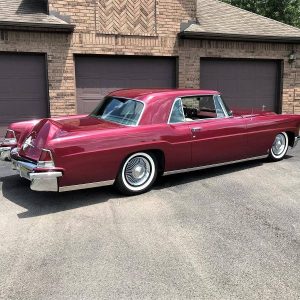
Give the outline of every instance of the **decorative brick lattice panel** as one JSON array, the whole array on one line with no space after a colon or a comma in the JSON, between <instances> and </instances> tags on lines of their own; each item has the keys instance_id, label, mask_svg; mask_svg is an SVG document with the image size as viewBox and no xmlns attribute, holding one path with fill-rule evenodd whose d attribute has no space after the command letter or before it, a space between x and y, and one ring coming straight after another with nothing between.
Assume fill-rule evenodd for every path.
<instances>
[{"instance_id":1,"label":"decorative brick lattice panel","mask_svg":"<svg viewBox=\"0 0 300 300\"><path fill-rule=\"evenodd\" d=\"M147 36L156 35L156 0L98 0L96 7L96 29L98 33L111 34L134 35L138 35Z\"/></svg>"}]
</instances>

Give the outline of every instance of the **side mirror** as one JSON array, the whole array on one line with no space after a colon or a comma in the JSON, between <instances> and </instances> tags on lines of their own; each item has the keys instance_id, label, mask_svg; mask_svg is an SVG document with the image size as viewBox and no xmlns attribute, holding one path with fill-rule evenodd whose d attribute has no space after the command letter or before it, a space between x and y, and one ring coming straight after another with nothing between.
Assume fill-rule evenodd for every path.
<instances>
[{"instance_id":1,"label":"side mirror","mask_svg":"<svg viewBox=\"0 0 300 300\"><path fill-rule=\"evenodd\" d=\"M228 114L229 114L229 117L233 117L233 111L231 109Z\"/></svg>"}]
</instances>

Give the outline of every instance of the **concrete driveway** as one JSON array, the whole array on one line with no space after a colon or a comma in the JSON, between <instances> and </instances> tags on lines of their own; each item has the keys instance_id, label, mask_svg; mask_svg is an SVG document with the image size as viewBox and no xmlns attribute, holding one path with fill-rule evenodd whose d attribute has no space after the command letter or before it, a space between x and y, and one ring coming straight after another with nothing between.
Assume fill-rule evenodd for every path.
<instances>
[{"instance_id":1,"label":"concrete driveway","mask_svg":"<svg viewBox=\"0 0 300 300\"><path fill-rule=\"evenodd\" d=\"M252 162L162 178L151 192L141 196L128 198L119 196L112 188L103 188L59 194L30 192L28 183L15 175L5 163L0 163L0 299L209 299L300 299L300 148L289 152L288 159L278 163Z\"/></svg>"}]
</instances>

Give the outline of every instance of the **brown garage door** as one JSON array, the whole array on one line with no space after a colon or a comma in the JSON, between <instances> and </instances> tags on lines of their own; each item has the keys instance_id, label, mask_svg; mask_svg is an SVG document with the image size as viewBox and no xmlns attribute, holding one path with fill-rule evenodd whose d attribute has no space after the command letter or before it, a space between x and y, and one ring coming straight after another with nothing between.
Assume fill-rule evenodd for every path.
<instances>
[{"instance_id":1,"label":"brown garage door","mask_svg":"<svg viewBox=\"0 0 300 300\"><path fill-rule=\"evenodd\" d=\"M280 112L279 102L280 82L280 61L264 60L243 60L209 59L201 59L200 68L200 80L201 80L200 84L202 89L211 89L220 91L223 95L225 100L231 108L248 108L261 109L264 105L266 110L271 110L276 112Z\"/></svg>"},{"instance_id":2,"label":"brown garage door","mask_svg":"<svg viewBox=\"0 0 300 300\"><path fill-rule=\"evenodd\" d=\"M9 54L0 53L0 135L2 135L9 123L14 122L45 117L48 115L48 111L46 78L45 55Z\"/></svg>"},{"instance_id":3,"label":"brown garage door","mask_svg":"<svg viewBox=\"0 0 300 300\"><path fill-rule=\"evenodd\" d=\"M102 98L110 92L117 89L126 88L172 88L176 87L176 58L146 57L115 56L76 56L76 75L77 97L77 109L78 113L86 114L91 112L97 105Z\"/></svg>"}]
</instances>

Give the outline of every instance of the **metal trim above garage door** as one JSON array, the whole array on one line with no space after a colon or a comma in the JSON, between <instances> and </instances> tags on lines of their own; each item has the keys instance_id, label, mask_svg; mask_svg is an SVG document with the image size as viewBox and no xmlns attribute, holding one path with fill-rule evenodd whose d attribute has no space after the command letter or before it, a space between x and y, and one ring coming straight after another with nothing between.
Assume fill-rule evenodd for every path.
<instances>
[{"instance_id":1,"label":"metal trim above garage door","mask_svg":"<svg viewBox=\"0 0 300 300\"><path fill-rule=\"evenodd\" d=\"M46 54L36 53L26 53L0 52L0 129L2 134L8 123L28 120L37 118L41 118L49 116L49 92L47 80L47 63Z\"/></svg>"},{"instance_id":2,"label":"metal trim above garage door","mask_svg":"<svg viewBox=\"0 0 300 300\"><path fill-rule=\"evenodd\" d=\"M125 88L177 88L177 70L178 61L177 57L139 56L99 55L75 55L76 90L77 98L77 113L90 113L104 96L114 90Z\"/></svg>"},{"instance_id":3,"label":"metal trim above garage door","mask_svg":"<svg viewBox=\"0 0 300 300\"><path fill-rule=\"evenodd\" d=\"M250 108L259 109L265 106L267 110L271 110L281 114L282 110L282 60L246 59L200 58L200 85L202 89L209 89L218 90L224 97L229 106L233 108Z\"/></svg>"}]
</instances>

